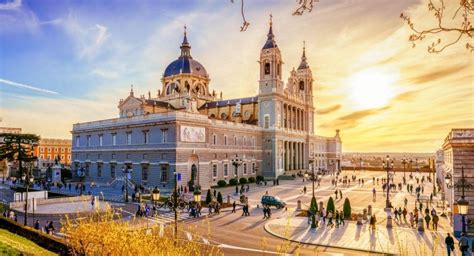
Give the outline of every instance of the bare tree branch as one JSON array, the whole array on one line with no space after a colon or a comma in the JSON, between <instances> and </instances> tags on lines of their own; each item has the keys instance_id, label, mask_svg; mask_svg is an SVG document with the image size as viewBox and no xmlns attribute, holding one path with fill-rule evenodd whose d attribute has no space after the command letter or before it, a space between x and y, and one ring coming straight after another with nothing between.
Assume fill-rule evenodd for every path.
<instances>
[{"instance_id":1,"label":"bare tree branch","mask_svg":"<svg viewBox=\"0 0 474 256\"><path fill-rule=\"evenodd\" d=\"M243 32L247 30L247 29L250 24L251 23L247 22L244 14L244 0L241 0L241 14L243 21L243 23L241 27L240 26L241 30L239 31ZM231 3L234 3L234 0L231 0Z\"/></svg>"},{"instance_id":2,"label":"bare tree branch","mask_svg":"<svg viewBox=\"0 0 474 256\"><path fill-rule=\"evenodd\" d=\"M315 2L319 2L319 0L296 0L299 6L295 11L293 14L294 15L299 15L297 16L303 15L305 11L310 12L312 11Z\"/></svg>"},{"instance_id":3,"label":"bare tree branch","mask_svg":"<svg viewBox=\"0 0 474 256\"><path fill-rule=\"evenodd\" d=\"M463 37L473 38L474 34L474 29L471 22L474 11L474 0L459 0L459 6L456 10L452 18L455 22L460 12L462 14L458 21L460 24L455 27L448 27L444 25L444 12L446 9L444 0L439 0L438 4L433 3L433 0L430 0L428 4L428 10L433 13L437 21L437 26L423 30L416 29L414 24L409 17L401 13L400 17L406 22L409 27L414 33L410 35L408 40L412 42L412 46L415 47L417 42L421 41L430 35L436 34L440 34L440 37L429 45L427 51L430 53L438 53L453 45L457 44ZM456 33L457 35L454 40L451 40L445 43L441 40L441 35L445 36L448 33ZM468 42L466 45L466 49L472 52L474 51L474 44ZM455 3L454 1L450 1L449 4Z\"/></svg>"}]
</instances>

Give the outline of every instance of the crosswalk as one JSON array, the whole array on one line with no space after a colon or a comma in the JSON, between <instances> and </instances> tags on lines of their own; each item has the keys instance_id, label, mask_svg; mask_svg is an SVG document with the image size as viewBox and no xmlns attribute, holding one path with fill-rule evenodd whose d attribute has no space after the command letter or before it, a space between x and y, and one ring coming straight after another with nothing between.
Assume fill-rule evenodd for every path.
<instances>
[{"instance_id":1,"label":"crosswalk","mask_svg":"<svg viewBox=\"0 0 474 256\"><path fill-rule=\"evenodd\" d=\"M174 222L174 218L175 218L173 210L168 212L160 212L157 216L153 216L145 217L146 220L159 224L168 225L166 224L172 223ZM193 217L189 215L189 213L185 211L186 212L178 212L178 221L183 221L188 219L192 219Z\"/></svg>"}]
</instances>

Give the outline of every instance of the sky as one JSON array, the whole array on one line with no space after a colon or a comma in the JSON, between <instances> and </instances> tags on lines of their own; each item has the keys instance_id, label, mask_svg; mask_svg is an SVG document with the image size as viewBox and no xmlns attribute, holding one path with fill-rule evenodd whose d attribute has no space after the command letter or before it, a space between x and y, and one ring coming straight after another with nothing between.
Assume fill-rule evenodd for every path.
<instances>
[{"instance_id":1,"label":"sky","mask_svg":"<svg viewBox=\"0 0 474 256\"><path fill-rule=\"evenodd\" d=\"M464 48L467 38L437 54L429 54L426 49L437 37L426 38L415 47L408 41L409 29L400 17L402 12L410 16L418 27L431 27L437 22L428 10L426 0L319 0L312 11L301 16L291 15L297 7L296 1L259 0L244 1L245 15L250 25L246 32L241 32L240 0L231 1L215 0L167 0L163 1L87 0L0 0L0 127L23 127L23 132L34 133L46 138L70 138L73 123L77 123L118 117L118 101L128 96L131 83L136 94L155 95L161 87L161 77L166 66L178 57L185 24L193 58L204 65L211 78L210 89L222 92L224 99L251 96L257 94L259 74L257 61L268 31L269 13L273 15L273 30L283 58L283 78L286 83L290 70L299 65L304 40L309 64L314 77L315 123L317 135L334 136L336 129L340 129L343 142L343 151L388 152L433 152L440 147L451 128L474 127L474 55ZM450 12L458 1L449 0L446 12ZM443 35L443 42L454 35Z\"/></svg>"}]
</instances>

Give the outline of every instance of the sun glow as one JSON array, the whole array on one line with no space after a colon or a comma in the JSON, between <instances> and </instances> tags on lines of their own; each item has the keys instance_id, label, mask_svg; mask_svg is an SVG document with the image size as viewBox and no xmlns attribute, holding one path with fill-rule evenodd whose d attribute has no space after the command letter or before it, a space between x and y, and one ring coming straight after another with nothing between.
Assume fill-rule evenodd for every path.
<instances>
[{"instance_id":1,"label":"sun glow","mask_svg":"<svg viewBox=\"0 0 474 256\"><path fill-rule=\"evenodd\" d=\"M349 89L349 97L355 108L358 109L374 108L381 107L387 104L394 95L394 91L393 84L398 78L397 74L393 72L389 72L386 70L378 68L370 68L356 73L347 79L346 83Z\"/></svg>"}]
</instances>

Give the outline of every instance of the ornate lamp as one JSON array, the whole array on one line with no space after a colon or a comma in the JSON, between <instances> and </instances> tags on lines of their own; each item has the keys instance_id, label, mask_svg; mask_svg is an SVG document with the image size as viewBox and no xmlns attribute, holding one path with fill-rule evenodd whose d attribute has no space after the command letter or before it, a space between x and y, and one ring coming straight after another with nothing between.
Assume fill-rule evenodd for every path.
<instances>
[{"instance_id":1,"label":"ornate lamp","mask_svg":"<svg viewBox=\"0 0 474 256\"><path fill-rule=\"evenodd\" d=\"M160 198L160 189L159 191L158 187L155 186L155 187L152 192L152 199L154 202L158 202Z\"/></svg>"}]
</instances>

